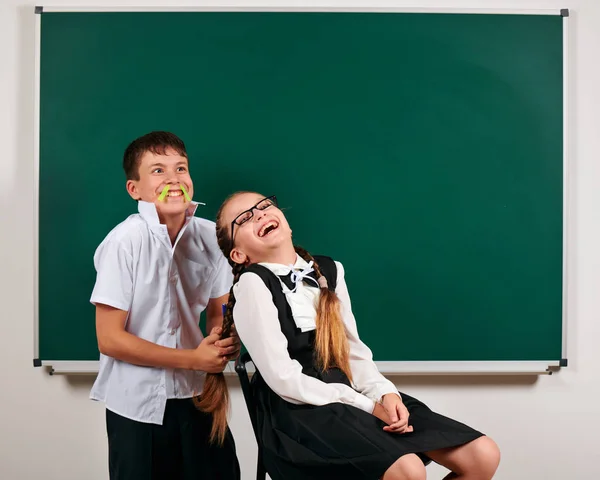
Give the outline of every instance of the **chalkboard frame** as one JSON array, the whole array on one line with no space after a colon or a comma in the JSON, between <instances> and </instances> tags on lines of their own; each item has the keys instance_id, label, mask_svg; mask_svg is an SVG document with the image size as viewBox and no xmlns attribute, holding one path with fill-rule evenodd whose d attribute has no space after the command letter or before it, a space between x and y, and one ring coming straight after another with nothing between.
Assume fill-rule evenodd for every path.
<instances>
[{"instance_id":1,"label":"chalkboard frame","mask_svg":"<svg viewBox=\"0 0 600 480\"><path fill-rule=\"evenodd\" d=\"M48 367L49 373L94 375L98 370L98 361L56 361L39 359L39 303L38 298L39 276L39 202L40 134L40 85L41 15L45 12L196 12L202 11L225 12L253 11L272 12L360 12L401 13L440 13L550 15L558 15L563 17L563 275L562 356L561 360L535 361L474 361L442 362L438 361L398 362L376 362L381 372L388 375L470 375L519 374L530 375L549 374L567 365L567 344L568 282L567 275L569 263L568 233L570 225L569 212L570 205L569 146L568 124L569 110L569 94L568 29L569 9L484 9L420 8L299 8L283 7L279 8L245 7L135 7L131 6L85 7L36 6L34 10L35 22L34 156L33 160L34 170L34 210L33 214L34 224L34 313L33 366L38 367ZM233 374L235 370L231 366L226 369L226 373Z\"/></svg>"}]
</instances>

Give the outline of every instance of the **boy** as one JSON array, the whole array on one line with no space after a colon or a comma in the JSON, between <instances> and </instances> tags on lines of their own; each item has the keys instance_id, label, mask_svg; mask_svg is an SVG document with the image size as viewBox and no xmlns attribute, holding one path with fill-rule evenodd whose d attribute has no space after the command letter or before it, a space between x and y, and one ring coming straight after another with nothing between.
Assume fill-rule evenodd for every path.
<instances>
[{"instance_id":1,"label":"boy","mask_svg":"<svg viewBox=\"0 0 600 480\"><path fill-rule=\"evenodd\" d=\"M152 132L133 141L126 149L123 160L127 192L138 204L139 213L130 216L111 231L97 249L94 258L97 277L91 299L96 308L96 332L101 355L99 373L91 392L91 399L105 401L109 452L110 480L200 479L240 479L240 474L233 438L229 430L222 448L208 442L213 417L198 410L191 398L201 393L205 372L220 372L239 351L239 338L219 341L222 318L222 304L226 302L232 281L230 268L216 243L215 223L194 216L197 204L191 201L194 192L185 145L176 135L166 132ZM205 308L207 312L207 338L203 336L198 324L201 313Z\"/></svg>"}]
</instances>

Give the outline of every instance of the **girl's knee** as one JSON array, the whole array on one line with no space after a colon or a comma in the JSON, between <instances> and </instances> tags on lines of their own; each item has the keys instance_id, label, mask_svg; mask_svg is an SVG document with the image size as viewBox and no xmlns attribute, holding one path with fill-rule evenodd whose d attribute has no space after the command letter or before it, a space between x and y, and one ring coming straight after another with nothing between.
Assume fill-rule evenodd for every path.
<instances>
[{"instance_id":1,"label":"girl's knee","mask_svg":"<svg viewBox=\"0 0 600 480\"><path fill-rule=\"evenodd\" d=\"M485 436L478 439L474 442L473 454L480 470L490 478L492 477L498 467L500 460L500 451L498 445L489 437Z\"/></svg>"},{"instance_id":2,"label":"girl's knee","mask_svg":"<svg viewBox=\"0 0 600 480\"><path fill-rule=\"evenodd\" d=\"M414 454L408 454L399 458L385 473L382 478L382 480L426 480L426 470L424 464L418 456Z\"/></svg>"}]
</instances>

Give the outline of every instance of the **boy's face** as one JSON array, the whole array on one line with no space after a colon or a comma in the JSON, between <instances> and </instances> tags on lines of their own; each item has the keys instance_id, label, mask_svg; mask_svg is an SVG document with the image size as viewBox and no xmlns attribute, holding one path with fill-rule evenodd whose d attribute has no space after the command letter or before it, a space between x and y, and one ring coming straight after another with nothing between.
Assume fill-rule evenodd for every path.
<instances>
[{"instance_id":1,"label":"boy's face","mask_svg":"<svg viewBox=\"0 0 600 480\"><path fill-rule=\"evenodd\" d=\"M178 216L184 214L190 203L185 197L181 188L183 184L191 199L193 196L193 185L188 168L188 161L186 157L181 156L175 151L167 148L166 155L158 155L151 152L145 152L140 159L139 170L139 180L128 180L126 185L128 193L135 200L141 200L155 204L160 218ZM170 186L169 191L162 201L158 199L166 185Z\"/></svg>"}]
</instances>

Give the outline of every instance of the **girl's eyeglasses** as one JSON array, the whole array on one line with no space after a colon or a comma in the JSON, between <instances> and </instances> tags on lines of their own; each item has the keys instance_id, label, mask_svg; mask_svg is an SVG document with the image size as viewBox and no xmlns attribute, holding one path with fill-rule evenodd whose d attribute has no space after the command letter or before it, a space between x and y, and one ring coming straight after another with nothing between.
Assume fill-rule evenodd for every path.
<instances>
[{"instance_id":1,"label":"girl's eyeglasses","mask_svg":"<svg viewBox=\"0 0 600 480\"><path fill-rule=\"evenodd\" d=\"M271 206L277 207L278 205L276 196L272 195L261 200L251 208L240 213L231 223L231 242L230 249L233 249L233 238L235 225L241 226L248 221L254 216L254 209L261 211L266 209Z\"/></svg>"}]
</instances>

